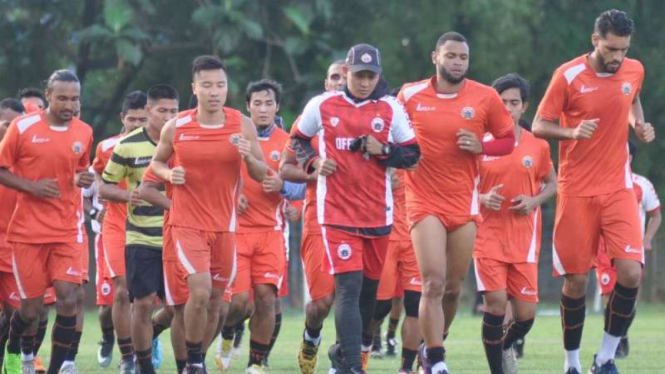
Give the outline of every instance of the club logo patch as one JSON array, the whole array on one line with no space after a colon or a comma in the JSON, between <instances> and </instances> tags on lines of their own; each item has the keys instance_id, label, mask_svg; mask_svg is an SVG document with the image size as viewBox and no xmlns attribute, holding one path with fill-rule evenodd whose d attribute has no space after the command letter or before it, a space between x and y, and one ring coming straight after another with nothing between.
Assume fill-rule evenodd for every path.
<instances>
[{"instance_id":1,"label":"club logo patch","mask_svg":"<svg viewBox=\"0 0 665 374\"><path fill-rule=\"evenodd\" d=\"M473 107L464 107L461 111L461 116L466 120L470 120L474 118L475 116L475 111Z\"/></svg>"},{"instance_id":2,"label":"club logo patch","mask_svg":"<svg viewBox=\"0 0 665 374\"><path fill-rule=\"evenodd\" d=\"M366 53L362 55L361 58L360 58L363 63L368 63L372 62L372 56L370 54Z\"/></svg>"},{"instance_id":3,"label":"club logo patch","mask_svg":"<svg viewBox=\"0 0 665 374\"><path fill-rule=\"evenodd\" d=\"M348 244L345 243L338 246L337 253L338 257L343 260L347 260L351 257L352 253L352 249L351 248Z\"/></svg>"},{"instance_id":4,"label":"club logo patch","mask_svg":"<svg viewBox=\"0 0 665 374\"><path fill-rule=\"evenodd\" d=\"M275 150L270 153L270 159L274 161L279 161L280 157L280 153L277 151Z\"/></svg>"},{"instance_id":5,"label":"club logo patch","mask_svg":"<svg viewBox=\"0 0 665 374\"><path fill-rule=\"evenodd\" d=\"M81 142L77 141L75 141L72 145L72 151L76 154L78 155L82 153L83 151L83 146Z\"/></svg>"},{"instance_id":6,"label":"club logo patch","mask_svg":"<svg viewBox=\"0 0 665 374\"><path fill-rule=\"evenodd\" d=\"M337 127L339 123L339 118L337 117L333 117L330 119L330 123L332 127Z\"/></svg>"},{"instance_id":7,"label":"club logo patch","mask_svg":"<svg viewBox=\"0 0 665 374\"><path fill-rule=\"evenodd\" d=\"M523 157L522 162L523 166L527 168L528 169L532 167L533 165L533 160L531 156L527 155Z\"/></svg>"},{"instance_id":8,"label":"club logo patch","mask_svg":"<svg viewBox=\"0 0 665 374\"><path fill-rule=\"evenodd\" d=\"M104 296L108 296L111 292L111 286L107 283L103 283L101 288L101 292Z\"/></svg>"},{"instance_id":9,"label":"club logo patch","mask_svg":"<svg viewBox=\"0 0 665 374\"><path fill-rule=\"evenodd\" d=\"M374 132L378 133L382 132L385 127L385 124L383 119L379 117L375 117L371 122L371 127Z\"/></svg>"},{"instance_id":10,"label":"club logo patch","mask_svg":"<svg viewBox=\"0 0 665 374\"><path fill-rule=\"evenodd\" d=\"M601 280L600 280L602 285L609 285L611 279L609 274L605 273L604 272L601 276Z\"/></svg>"},{"instance_id":11,"label":"club logo patch","mask_svg":"<svg viewBox=\"0 0 665 374\"><path fill-rule=\"evenodd\" d=\"M632 91L632 87L631 83L627 82L626 82L622 84L621 89L622 93L625 95L629 95Z\"/></svg>"},{"instance_id":12,"label":"club logo patch","mask_svg":"<svg viewBox=\"0 0 665 374\"><path fill-rule=\"evenodd\" d=\"M229 139L231 144L236 145L238 144L240 139L240 135L238 134L232 134Z\"/></svg>"}]
</instances>

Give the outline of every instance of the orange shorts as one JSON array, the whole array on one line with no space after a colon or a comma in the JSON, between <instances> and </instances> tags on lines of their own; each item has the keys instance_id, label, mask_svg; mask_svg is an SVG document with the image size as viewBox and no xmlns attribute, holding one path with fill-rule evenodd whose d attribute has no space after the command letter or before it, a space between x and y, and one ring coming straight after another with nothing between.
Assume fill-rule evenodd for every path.
<instances>
[{"instance_id":1,"label":"orange shorts","mask_svg":"<svg viewBox=\"0 0 665 374\"><path fill-rule=\"evenodd\" d=\"M437 211L433 210L430 206L425 206L413 205L409 207L408 214L409 224L411 228L428 216L433 216L437 218L446 229L447 232L452 232L469 222L475 222L477 226L481 223L482 219L479 214L472 215L470 214L460 214L455 212Z\"/></svg>"},{"instance_id":2,"label":"orange shorts","mask_svg":"<svg viewBox=\"0 0 665 374\"><path fill-rule=\"evenodd\" d=\"M82 275L81 258L82 254L79 243L62 243L34 244L11 242L13 253L13 268L19 293L22 299L29 299L44 296L47 288L52 285L54 281L64 281L81 285Z\"/></svg>"},{"instance_id":3,"label":"orange shorts","mask_svg":"<svg viewBox=\"0 0 665 374\"><path fill-rule=\"evenodd\" d=\"M2 271L4 272L0 272L0 302L6 303L10 305L15 308L20 308L20 300L21 300L14 275L10 272L6 272Z\"/></svg>"},{"instance_id":4,"label":"orange shorts","mask_svg":"<svg viewBox=\"0 0 665 374\"><path fill-rule=\"evenodd\" d=\"M184 269L187 276L198 273L210 273L212 278L213 286L219 288L225 288L233 281L237 266L235 238L235 232L212 232L182 227L171 226L171 235L175 248L178 261Z\"/></svg>"},{"instance_id":5,"label":"orange shorts","mask_svg":"<svg viewBox=\"0 0 665 374\"><path fill-rule=\"evenodd\" d=\"M538 303L538 263L509 263L487 258L474 258L474 264L477 286L479 292L492 292L505 290L509 297L525 302Z\"/></svg>"},{"instance_id":6,"label":"orange shorts","mask_svg":"<svg viewBox=\"0 0 665 374\"><path fill-rule=\"evenodd\" d=\"M285 260L285 265L284 270L282 274L281 284L279 285L279 289L278 296L281 297L288 297L289 295L288 277L289 269L289 262Z\"/></svg>"},{"instance_id":7,"label":"orange shorts","mask_svg":"<svg viewBox=\"0 0 665 374\"><path fill-rule=\"evenodd\" d=\"M262 232L242 233L237 233L237 260L238 264L237 273L232 289L232 293L236 294L248 291L256 284L272 284L278 289L282 281L286 259L282 231L272 230Z\"/></svg>"},{"instance_id":8,"label":"orange shorts","mask_svg":"<svg viewBox=\"0 0 665 374\"><path fill-rule=\"evenodd\" d=\"M602 245L601 246L598 251L596 271L597 279L600 290L602 295L607 295L611 293L614 289L617 279L617 273L615 268L613 267L612 262L609 256Z\"/></svg>"},{"instance_id":9,"label":"orange shorts","mask_svg":"<svg viewBox=\"0 0 665 374\"><path fill-rule=\"evenodd\" d=\"M96 234L94 243L95 247L96 279L95 278L96 289L96 305L101 306L109 306L113 304L114 292L113 283L107 268L104 256L103 239L101 234Z\"/></svg>"},{"instance_id":10,"label":"orange shorts","mask_svg":"<svg viewBox=\"0 0 665 374\"><path fill-rule=\"evenodd\" d=\"M77 243L79 247L81 252L81 256L82 282L87 283L89 282L89 263L90 259L87 235L85 235L83 243Z\"/></svg>"},{"instance_id":11,"label":"orange shorts","mask_svg":"<svg viewBox=\"0 0 665 374\"><path fill-rule=\"evenodd\" d=\"M111 278L122 277L126 277L125 247L126 241L126 231L111 225L103 225L103 239L104 255L108 270Z\"/></svg>"},{"instance_id":12,"label":"orange shorts","mask_svg":"<svg viewBox=\"0 0 665 374\"><path fill-rule=\"evenodd\" d=\"M566 274L587 274L595 265L600 239L602 235L610 259L616 258L637 261L644 264L644 256L637 202L632 189L624 189L608 194L589 197L574 197L558 196L557 201L554 235L553 255L554 275L559 276Z\"/></svg>"},{"instance_id":13,"label":"orange shorts","mask_svg":"<svg viewBox=\"0 0 665 374\"><path fill-rule=\"evenodd\" d=\"M389 236L375 237L370 238L356 235L343 230L322 227L322 234L326 251L326 257L323 261L322 269L330 274L337 274L355 271L363 271L365 277L375 280L380 280L388 248L389 240Z\"/></svg>"},{"instance_id":14,"label":"orange shorts","mask_svg":"<svg viewBox=\"0 0 665 374\"><path fill-rule=\"evenodd\" d=\"M389 300L395 297L400 297L404 290L409 291L422 292L422 283L414 250L410 239L403 241L390 241L388 250L377 292L377 300Z\"/></svg>"},{"instance_id":15,"label":"orange shorts","mask_svg":"<svg viewBox=\"0 0 665 374\"><path fill-rule=\"evenodd\" d=\"M171 226L164 226L163 233L163 249L162 256L164 276L165 300L167 305L171 306L185 304L189 295L189 291L186 279L188 274L183 266L179 262L173 242L171 231Z\"/></svg>"},{"instance_id":16,"label":"orange shorts","mask_svg":"<svg viewBox=\"0 0 665 374\"><path fill-rule=\"evenodd\" d=\"M311 300L318 300L334 293L335 289L334 279L332 275L324 271L322 267L325 256L325 248L322 235L308 232L303 235L301 246L301 259L303 263L304 271Z\"/></svg>"}]
</instances>

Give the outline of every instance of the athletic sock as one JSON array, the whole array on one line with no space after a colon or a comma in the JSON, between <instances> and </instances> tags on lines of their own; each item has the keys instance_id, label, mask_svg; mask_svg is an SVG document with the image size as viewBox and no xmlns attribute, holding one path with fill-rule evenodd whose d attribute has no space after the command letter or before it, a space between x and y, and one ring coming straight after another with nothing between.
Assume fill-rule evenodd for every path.
<instances>
[{"instance_id":1,"label":"athletic sock","mask_svg":"<svg viewBox=\"0 0 665 374\"><path fill-rule=\"evenodd\" d=\"M223 339L226 340L233 340L235 335L236 327L237 326L223 326L221 334Z\"/></svg>"},{"instance_id":2,"label":"athletic sock","mask_svg":"<svg viewBox=\"0 0 665 374\"><path fill-rule=\"evenodd\" d=\"M409 373L412 372L413 364L417 355L417 351L415 350L411 350L406 348L402 348L402 354L401 371L404 371Z\"/></svg>"},{"instance_id":3,"label":"athletic sock","mask_svg":"<svg viewBox=\"0 0 665 374\"><path fill-rule=\"evenodd\" d=\"M29 328L30 324L22 319L18 311L14 311L10 322L9 337L7 345L7 352L11 354L21 354L21 337L25 331Z\"/></svg>"},{"instance_id":4,"label":"athletic sock","mask_svg":"<svg viewBox=\"0 0 665 374\"><path fill-rule=\"evenodd\" d=\"M535 319L530 319L525 321L515 321L511 323L506 332L504 336L503 343L503 349L505 350L510 348L516 341L525 337L532 327Z\"/></svg>"},{"instance_id":5,"label":"athletic sock","mask_svg":"<svg viewBox=\"0 0 665 374\"><path fill-rule=\"evenodd\" d=\"M176 359L175 361L176 361L177 372L178 374L182 374L186 366L187 361L185 360L180 360Z\"/></svg>"},{"instance_id":6,"label":"athletic sock","mask_svg":"<svg viewBox=\"0 0 665 374\"><path fill-rule=\"evenodd\" d=\"M308 341L312 343L316 346L319 346L321 339L320 335L323 326L321 326L315 329L310 327L306 324L305 325L305 330L303 336L304 340Z\"/></svg>"},{"instance_id":7,"label":"athletic sock","mask_svg":"<svg viewBox=\"0 0 665 374\"><path fill-rule=\"evenodd\" d=\"M130 337L122 339L118 337L117 342L118 346L121 353L121 359L124 361L128 361L133 360L134 352L133 345L131 337Z\"/></svg>"},{"instance_id":8,"label":"athletic sock","mask_svg":"<svg viewBox=\"0 0 665 374\"><path fill-rule=\"evenodd\" d=\"M563 332L564 344L564 348L566 352L566 360L564 370L568 370L570 368L574 368L581 372L581 363L579 359L579 351L584 323L585 317L586 301L584 295L580 298L575 299L562 294L560 305L561 317Z\"/></svg>"},{"instance_id":9,"label":"athletic sock","mask_svg":"<svg viewBox=\"0 0 665 374\"><path fill-rule=\"evenodd\" d=\"M279 335L281 327L282 319L282 313L280 313L275 315L275 326L271 338L268 350L266 356L267 358L270 354Z\"/></svg>"},{"instance_id":10,"label":"athletic sock","mask_svg":"<svg viewBox=\"0 0 665 374\"><path fill-rule=\"evenodd\" d=\"M76 333L76 316L69 316L57 315L53 326L52 335L52 345L51 356L47 374L57 374L66 358Z\"/></svg>"},{"instance_id":11,"label":"athletic sock","mask_svg":"<svg viewBox=\"0 0 665 374\"><path fill-rule=\"evenodd\" d=\"M399 323L399 319L397 319L389 318L389 322L387 334L387 338L388 340L396 338L395 337L397 328Z\"/></svg>"},{"instance_id":12,"label":"athletic sock","mask_svg":"<svg viewBox=\"0 0 665 374\"><path fill-rule=\"evenodd\" d=\"M442 362L444 361L445 351L444 347L437 347L433 348L426 348L426 357L431 366L434 367L437 363Z\"/></svg>"},{"instance_id":13,"label":"athletic sock","mask_svg":"<svg viewBox=\"0 0 665 374\"><path fill-rule=\"evenodd\" d=\"M191 365L197 365L202 366L203 362L202 347L203 345L201 341L197 342L186 342L187 356L187 363Z\"/></svg>"},{"instance_id":14,"label":"athletic sock","mask_svg":"<svg viewBox=\"0 0 665 374\"><path fill-rule=\"evenodd\" d=\"M495 315L485 312L484 314L482 328L482 339L488 363L492 374L503 374L502 363L502 353L503 321L505 317L504 315Z\"/></svg>"},{"instance_id":15,"label":"athletic sock","mask_svg":"<svg viewBox=\"0 0 665 374\"><path fill-rule=\"evenodd\" d=\"M35 342L36 335L34 334L25 334L21 336L21 352L24 357L27 355L32 355Z\"/></svg>"},{"instance_id":16,"label":"athletic sock","mask_svg":"<svg viewBox=\"0 0 665 374\"><path fill-rule=\"evenodd\" d=\"M616 282L615 288L610 296L605 312L605 332L601 346L601 348L596 357L596 363L600 365L615 358L616 349L620 342L632 317L638 291L638 288L627 288Z\"/></svg>"},{"instance_id":17,"label":"athletic sock","mask_svg":"<svg viewBox=\"0 0 665 374\"><path fill-rule=\"evenodd\" d=\"M262 365L263 360L267 355L270 348L270 344L265 344L259 343L253 340L250 340L250 351L248 363L247 367L249 367L255 364Z\"/></svg>"},{"instance_id":18,"label":"athletic sock","mask_svg":"<svg viewBox=\"0 0 665 374\"><path fill-rule=\"evenodd\" d=\"M67 354L66 359L68 361L75 361L78 351L81 339L82 333L82 331L76 331L74 335L74 337L71 343L70 348Z\"/></svg>"},{"instance_id":19,"label":"athletic sock","mask_svg":"<svg viewBox=\"0 0 665 374\"><path fill-rule=\"evenodd\" d=\"M102 329L102 338L104 342L108 344L114 342L115 338L113 325L109 326L103 326Z\"/></svg>"},{"instance_id":20,"label":"athletic sock","mask_svg":"<svg viewBox=\"0 0 665 374\"><path fill-rule=\"evenodd\" d=\"M156 374L152 362L152 350L150 349L140 351L136 350L137 361L139 369L139 374Z\"/></svg>"},{"instance_id":21,"label":"athletic sock","mask_svg":"<svg viewBox=\"0 0 665 374\"><path fill-rule=\"evenodd\" d=\"M36 335L34 348L33 351L36 356L38 354L45 337L48 324L48 319L44 320L40 320L37 331Z\"/></svg>"},{"instance_id":22,"label":"athletic sock","mask_svg":"<svg viewBox=\"0 0 665 374\"><path fill-rule=\"evenodd\" d=\"M629 319L626 325L625 330L623 334L623 338L626 338L628 334L628 330L629 330L635 318L636 312L636 308L634 308L630 318Z\"/></svg>"},{"instance_id":23,"label":"athletic sock","mask_svg":"<svg viewBox=\"0 0 665 374\"><path fill-rule=\"evenodd\" d=\"M153 340L157 338L158 338L161 333L169 328L168 326L164 326L158 323L153 321Z\"/></svg>"}]
</instances>

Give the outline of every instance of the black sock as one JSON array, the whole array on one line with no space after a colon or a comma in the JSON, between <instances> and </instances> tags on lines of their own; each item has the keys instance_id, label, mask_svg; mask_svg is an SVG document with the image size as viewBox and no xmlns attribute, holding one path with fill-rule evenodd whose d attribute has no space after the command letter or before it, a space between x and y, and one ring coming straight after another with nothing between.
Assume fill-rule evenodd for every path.
<instances>
[{"instance_id":1,"label":"black sock","mask_svg":"<svg viewBox=\"0 0 665 374\"><path fill-rule=\"evenodd\" d=\"M27 335L29 334L25 334L21 336L21 353L25 355L28 355L33 354L33 350L35 342L35 334Z\"/></svg>"},{"instance_id":2,"label":"black sock","mask_svg":"<svg viewBox=\"0 0 665 374\"><path fill-rule=\"evenodd\" d=\"M134 352L133 345L131 337L129 337L124 339L118 338L117 340L118 346L121 353L121 358L124 362L125 361L133 360Z\"/></svg>"},{"instance_id":3,"label":"black sock","mask_svg":"<svg viewBox=\"0 0 665 374\"><path fill-rule=\"evenodd\" d=\"M634 320L636 313L636 308L634 308L630 318L629 319L626 326L625 331L623 335L623 338L626 338L628 334L628 330L629 330Z\"/></svg>"},{"instance_id":4,"label":"black sock","mask_svg":"<svg viewBox=\"0 0 665 374\"><path fill-rule=\"evenodd\" d=\"M581 341L585 317L585 307L586 301L584 296L578 299L574 299L562 294L560 306L564 343L564 349L570 351L579 349Z\"/></svg>"},{"instance_id":5,"label":"black sock","mask_svg":"<svg viewBox=\"0 0 665 374\"><path fill-rule=\"evenodd\" d=\"M616 283L615 287L609 298L605 313L605 332L616 337L621 337L625 334L634 310L638 289L639 288L627 288L618 283Z\"/></svg>"},{"instance_id":6,"label":"black sock","mask_svg":"<svg viewBox=\"0 0 665 374\"><path fill-rule=\"evenodd\" d=\"M154 322L153 323L153 340L157 338L162 332L169 328L168 326L164 326L158 323Z\"/></svg>"},{"instance_id":7,"label":"black sock","mask_svg":"<svg viewBox=\"0 0 665 374\"><path fill-rule=\"evenodd\" d=\"M305 324L305 329L308 335L313 339L319 338L323 326L319 326L318 328L312 328Z\"/></svg>"},{"instance_id":8,"label":"black sock","mask_svg":"<svg viewBox=\"0 0 665 374\"><path fill-rule=\"evenodd\" d=\"M182 374L186 366L186 360L180 360L176 359L175 361L176 361L177 372L178 374Z\"/></svg>"},{"instance_id":9,"label":"black sock","mask_svg":"<svg viewBox=\"0 0 665 374\"><path fill-rule=\"evenodd\" d=\"M335 326L341 352L349 368L361 371L361 366L360 349L362 339L363 323L361 316L359 304L363 277L362 271L356 271L354 272L348 272L335 275Z\"/></svg>"},{"instance_id":10,"label":"black sock","mask_svg":"<svg viewBox=\"0 0 665 374\"><path fill-rule=\"evenodd\" d=\"M9 324L4 322L6 321L4 314L0 318L2 318L0 321L0 363L4 360L4 356L5 352L6 344L9 338Z\"/></svg>"},{"instance_id":11,"label":"black sock","mask_svg":"<svg viewBox=\"0 0 665 374\"><path fill-rule=\"evenodd\" d=\"M412 372L413 364L417 355L417 351L415 350L411 350L406 348L402 348L402 354L401 371L404 371L409 373Z\"/></svg>"},{"instance_id":12,"label":"black sock","mask_svg":"<svg viewBox=\"0 0 665 374\"><path fill-rule=\"evenodd\" d=\"M374 310L376 303L376 297L379 281L363 277L362 286L360 296L359 305L362 322L362 328L363 334L362 341L362 345L371 347L374 335L370 330L372 318L374 314Z\"/></svg>"},{"instance_id":13,"label":"black sock","mask_svg":"<svg viewBox=\"0 0 665 374\"><path fill-rule=\"evenodd\" d=\"M152 362L152 350L150 349L140 351L136 350L137 361L139 370L139 374L154 374L155 372Z\"/></svg>"},{"instance_id":14,"label":"black sock","mask_svg":"<svg viewBox=\"0 0 665 374\"><path fill-rule=\"evenodd\" d=\"M253 340L250 340L250 351L248 363L248 368L254 364L261 365L264 359L267 355L270 348L269 344L262 344L257 342Z\"/></svg>"},{"instance_id":15,"label":"black sock","mask_svg":"<svg viewBox=\"0 0 665 374\"><path fill-rule=\"evenodd\" d=\"M68 361L75 361L78 351L82 334L82 332L80 331L76 331L69 350L67 354L66 359Z\"/></svg>"},{"instance_id":16,"label":"black sock","mask_svg":"<svg viewBox=\"0 0 665 374\"><path fill-rule=\"evenodd\" d=\"M444 347L436 347L434 348L426 348L426 357L429 362L431 366L433 366L439 362L443 362L444 361L445 351Z\"/></svg>"},{"instance_id":17,"label":"black sock","mask_svg":"<svg viewBox=\"0 0 665 374\"><path fill-rule=\"evenodd\" d=\"M7 351L12 354L17 354L21 353L21 337L26 330L30 327L29 323L24 321L20 316L18 311L14 311L10 324L8 344L7 345Z\"/></svg>"},{"instance_id":18,"label":"black sock","mask_svg":"<svg viewBox=\"0 0 665 374\"><path fill-rule=\"evenodd\" d=\"M224 340L230 340L234 339L236 328L235 326L223 326L221 334Z\"/></svg>"},{"instance_id":19,"label":"black sock","mask_svg":"<svg viewBox=\"0 0 665 374\"><path fill-rule=\"evenodd\" d=\"M39 323L35 339L35 342L33 352L35 356L37 355L40 349L42 344L45 337L48 324L48 319L44 320L41 320Z\"/></svg>"},{"instance_id":20,"label":"black sock","mask_svg":"<svg viewBox=\"0 0 665 374\"><path fill-rule=\"evenodd\" d=\"M72 340L74 339L76 332L76 316L69 316L57 315L52 330L52 342L51 356L47 374L58 374L61 367L71 347Z\"/></svg>"},{"instance_id":21,"label":"black sock","mask_svg":"<svg viewBox=\"0 0 665 374\"><path fill-rule=\"evenodd\" d=\"M381 344L381 326L379 325L375 330L372 339L371 346L375 349L381 349L382 345ZM363 344L365 344L364 341Z\"/></svg>"},{"instance_id":22,"label":"black sock","mask_svg":"<svg viewBox=\"0 0 665 374\"><path fill-rule=\"evenodd\" d=\"M484 315L482 329L482 339L485 350L487 360L492 374L503 374L502 365L502 348L503 326L502 326L505 315L495 315L485 312Z\"/></svg>"},{"instance_id":23,"label":"black sock","mask_svg":"<svg viewBox=\"0 0 665 374\"><path fill-rule=\"evenodd\" d=\"M113 325L109 325L111 326L106 326L102 327L102 338L104 342L108 344L112 344L115 340L114 329Z\"/></svg>"},{"instance_id":24,"label":"black sock","mask_svg":"<svg viewBox=\"0 0 665 374\"><path fill-rule=\"evenodd\" d=\"M514 342L525 337L525 336L530 330L534 323L534 319L523 321L514 321L509 327L505 334L503 342L503 350L510 348Z\"/></svg>"},{"instance_id":25,"label":"black sock","mask_svg":"<svg viewBox=\"0 0 665 374\"><path fill-rule=\"evenodd\" d=\"M268 351L265 357L269 356L269 355L272 350L279 335L280 329L281 329L282 317L282 313L280 313L275 315L275 325L273 333L271 337L271 338Z\"/></svg>"},{"instance_id":26,"label":"black sock","mask_svg":"<svg viewBox=\"0 0 665 374\"><path fill-rule=\"evenodd\" d=\"M387 334L387 339L394 339L395 337L397 328L399 323L399 319L397 319L389 318L389 322Z\"/></svg>"},{"instance_id":27,"label":"black sock","mask_svg":"<svg viewBox=\"0 0 665 374\"><path fill-rule=\"evenodd\" d=\"M193 343L191 342L186 342L187 356L187 363L191 365L203 365L203 361L202 348L203 345L201 341Z\"/></svg>"}]
</instances>

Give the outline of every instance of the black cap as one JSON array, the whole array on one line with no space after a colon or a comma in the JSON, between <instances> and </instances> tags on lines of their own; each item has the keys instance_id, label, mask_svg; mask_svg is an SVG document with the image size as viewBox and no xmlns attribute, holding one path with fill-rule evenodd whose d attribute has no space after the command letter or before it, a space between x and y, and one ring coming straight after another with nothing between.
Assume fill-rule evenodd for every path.
<instances>
[{"instance_id":1,"label":"black cap","mask_svg":"<svg viewBox=\"0 0 665 374\"><path fill-rule=\"evenodd\" d=\"M378 49L368 44L359 44L351 47L347 55L346 64L352 73L368 70L366 71L371 71L375 73L380 74L382 70L380 53Z\"/></svg>"}]
</instances>

